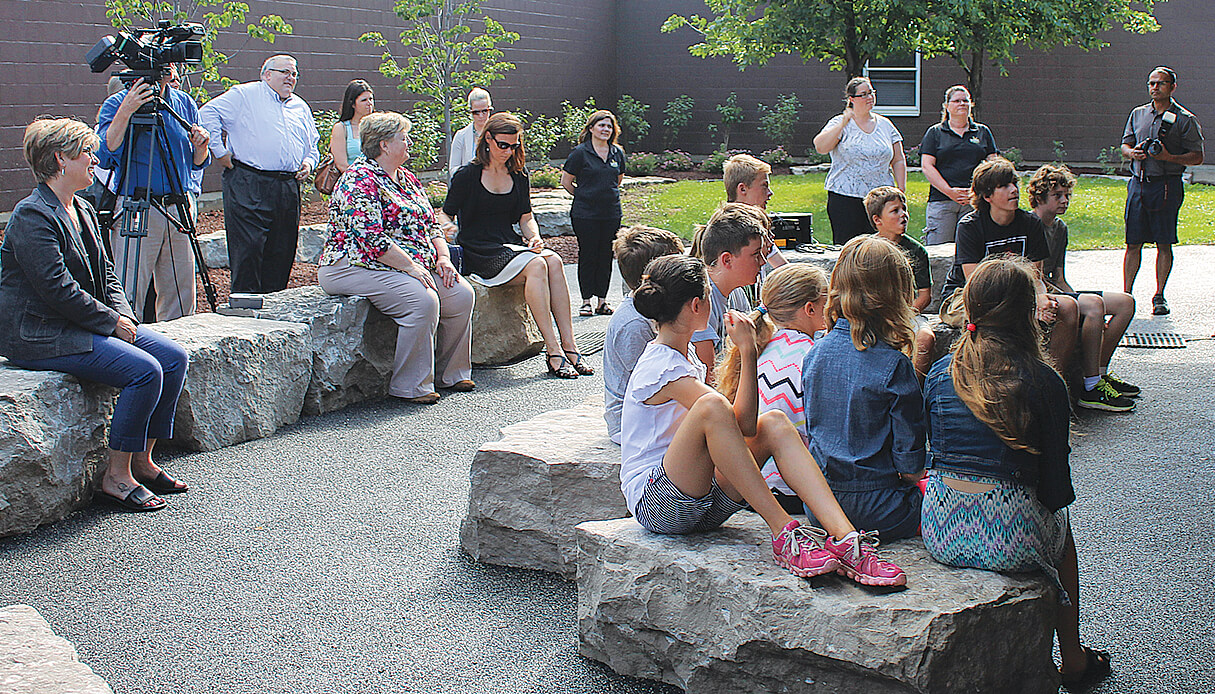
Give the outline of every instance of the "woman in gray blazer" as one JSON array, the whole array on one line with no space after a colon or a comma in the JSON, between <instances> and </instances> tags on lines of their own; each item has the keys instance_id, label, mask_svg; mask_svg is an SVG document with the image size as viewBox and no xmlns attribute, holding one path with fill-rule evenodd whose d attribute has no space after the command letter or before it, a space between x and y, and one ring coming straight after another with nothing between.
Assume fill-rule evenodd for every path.
<instances>
[{"instance_id":1,"label":"woman in gray blazer","mask_svg":"<svg viewBox=\"0 0 1215 694\"><path fill-rule=\"evenodd\" d=\"M186 492L189 487L167 475L150 459L155 440L171 436L177 399L183 386L188 359L184 350L173 341L137 323L106 253L93 208L75 193L91 184L99 140L91 128L76 119L36 119L24 132L24 155L40 185L13 209L0 250L0 353L18 368L60 371L121 389L111 421L108 467L102 481L102 497L129 511L157 511L167 504L158 494Z\"/></svg>"}]
</instances>

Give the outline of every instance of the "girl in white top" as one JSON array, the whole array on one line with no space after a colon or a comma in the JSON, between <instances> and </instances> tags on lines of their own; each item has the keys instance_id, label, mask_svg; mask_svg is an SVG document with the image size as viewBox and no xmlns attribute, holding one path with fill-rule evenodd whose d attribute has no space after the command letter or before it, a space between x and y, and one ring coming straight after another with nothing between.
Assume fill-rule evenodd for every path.
<instances>
[{"instance_id":1,"label":"girl in white top","mask_svg":"<svg viewBox=\"0 0 1215 694\"><path fill-rule=\"evenodd\" d=\"M756 341L759 352L757 375L760 412L781 411L787 416L806 444L808 440L805 430L805 410L803 397L802 364L814 343L813 335L826 329L824 315L828 285L826 274L820 267L807 263L792 263L781 267L769 275L762 288L760 307L749 315L756 328ZM725 352L717 385L718 390L731 399L736 398L742 362L741 350L731 343ZM785 496L797 496L783 481L773 460L767 460L761 470L770 489Z\"/></svg>"},{"instance_id":2,"label":"girl in white top","mask_svg":"<svg viewBox=\"0 0 1215 694\"><path fill-rule=\"evenodd\" d=\"M894 185L906 192L906 161L901 135L890 120L872 112L876 99L876 92L867 78L857 77L849 81L846 90L846 106L842 113L830 119L813 141L816 151L822 154L830 153L832 163L825 184L828 195L827 212L831 224L834 244L842 245L855 236L871 232L863 203L864 196L875 187Z\"/></svg>"},{"instance_id":3,"label":"girl in white top","mask_svg":"<svg viewBox=\"0 0 1215 694\"><path fill-rule=\"evenodd\" d=\"M656 533L679 534L712 530L747 503L763 518L771 530L774 561L800 576L812 576L837 570L854 576L856 567L879 561L863 534L857 533L839 506L789 418L777 411L758 415L757 403L755 326L744 314L727 313L723 326L742 354L739 394L733 403L703 383L705 369L688 345L693 333L707 326L709 280L702 261L690 256L671 255L652 260L633 296L635 309L658 324L657 338L647 346L631 375L622 409L622 450L621 487L629 508L642 526ZM786 483L799 494L828 532L798 523L789 516L771 494L755 461L774 457Z\"/></svg>"}]
</instances>

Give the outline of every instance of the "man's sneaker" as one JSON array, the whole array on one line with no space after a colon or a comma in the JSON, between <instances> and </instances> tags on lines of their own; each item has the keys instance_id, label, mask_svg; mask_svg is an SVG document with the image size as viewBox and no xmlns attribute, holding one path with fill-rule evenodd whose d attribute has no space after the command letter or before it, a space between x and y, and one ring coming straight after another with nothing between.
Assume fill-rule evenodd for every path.
<instances>
[{"instance_id":1,"label":"man's sneaker","mask_svg":"<svg viewBox=\"0 0 1215 694\"><path fill-rule=\"evenodd\" d=\"M840 561L838 572L849 577L862 584L876 586L900 586L906 584L906 574L901 568L878 557L875 549L879 544L877 531L858 532L854 531L841 540L828 537L824 542L824 547Z\"/></svg>"},{"instance_id":2,"label":"man's sneaker","mask_svg":"<svg viewBox=\"0 0 1215 694\"><path fill-rule=\"evenodd\" d=\"M1100 379L1093 389L1084 391L1079 397L1077 404L1083 408L1115 412L1127 412L1135 409L1135 402L1119 393L1108 381Z\"/></svg>"},{"instance_id":3,"label":"man's sneaker","mask_svg":"<svg viewBox=\"0 0 1215 694\"><path fill-rule=\"evenodd\" d=\"M791 520L777 537L772 540L774 561L800 577L811 577L835 571L840 567L840 563L833 553L825 550L823 544L827 536L824 530L811 526L804 526L795 520Z\"/></svg>"},{"instance_id":4,"label":"man's sneaker","mask_svg":"<svg viewBox=\"0 0 1215 694\"><path fill-rule=\"evenodd\" d=\"M1170 313L1170 309L1164 296L1160 294L1152 296L1152 315L1166 315Z\"/></svg>"},{"instance_id":5,"label":"man's sneaker","mask_svg":"<svg viewBox=\"0 0 1215 694\"><path fill-rule=\"evenodd\" d=\"M1108 373L1101 378L1122 396L1130 398L1139 396L1141 392L1140 387L1124 381L1117 377L1112 373Z\"/></svg>"}]
</instances>

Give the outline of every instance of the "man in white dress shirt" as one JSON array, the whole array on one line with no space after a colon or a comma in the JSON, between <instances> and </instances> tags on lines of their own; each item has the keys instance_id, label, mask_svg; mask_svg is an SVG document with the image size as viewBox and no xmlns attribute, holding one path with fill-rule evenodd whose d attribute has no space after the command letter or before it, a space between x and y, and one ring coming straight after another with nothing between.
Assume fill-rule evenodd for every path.
<instances>
[{"instance_id":1,"label":"man in white dress shirt","mask_svg":"<svg viewBox=\"0 0 1215 694\"><path fill-rule=\"evenodd\" d=\"M459 130L453 135L449 155L449 164L448 168L449 180L459 168L471 162L475 156L476 141L493 111L490 94L482 88L473 88L467 98L472 120L469 124Z\"/></svg>"},{"instance_id":2,"label":"man in white dress shirt","mask_svg":"<svg viewBox=\"0 0 1215 694\"><path fill-rule=\"evenodd\" d=\"M232 292L265 293L286 289L293 265L298 238L300 209L300 183L309 176L319 159L317 144L319 137L310 105L293 93L299 75L296 60L289 55L275 55L264 61L260 81L236 85L200 108L200 124L210 132L210 153L223 167L223 198Z\"/></svg>"}]
</instances>

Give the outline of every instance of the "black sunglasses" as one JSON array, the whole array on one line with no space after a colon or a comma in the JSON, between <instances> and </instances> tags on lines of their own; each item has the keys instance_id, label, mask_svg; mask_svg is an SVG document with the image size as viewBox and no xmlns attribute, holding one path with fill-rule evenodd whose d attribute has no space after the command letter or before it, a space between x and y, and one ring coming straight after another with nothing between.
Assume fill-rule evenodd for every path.
<instances>
[{"instance_id":1,"label":"black sunglasses","mask_svg":"<svg viewBox=\"0 0 1215 694\"><path fill-rule=\"evenodd\" d=\"M517 150L520 146L521 143L507 143L497 140L496 138L490 137L489 139L501 150Z\"/></svg>"}]
</instances>

